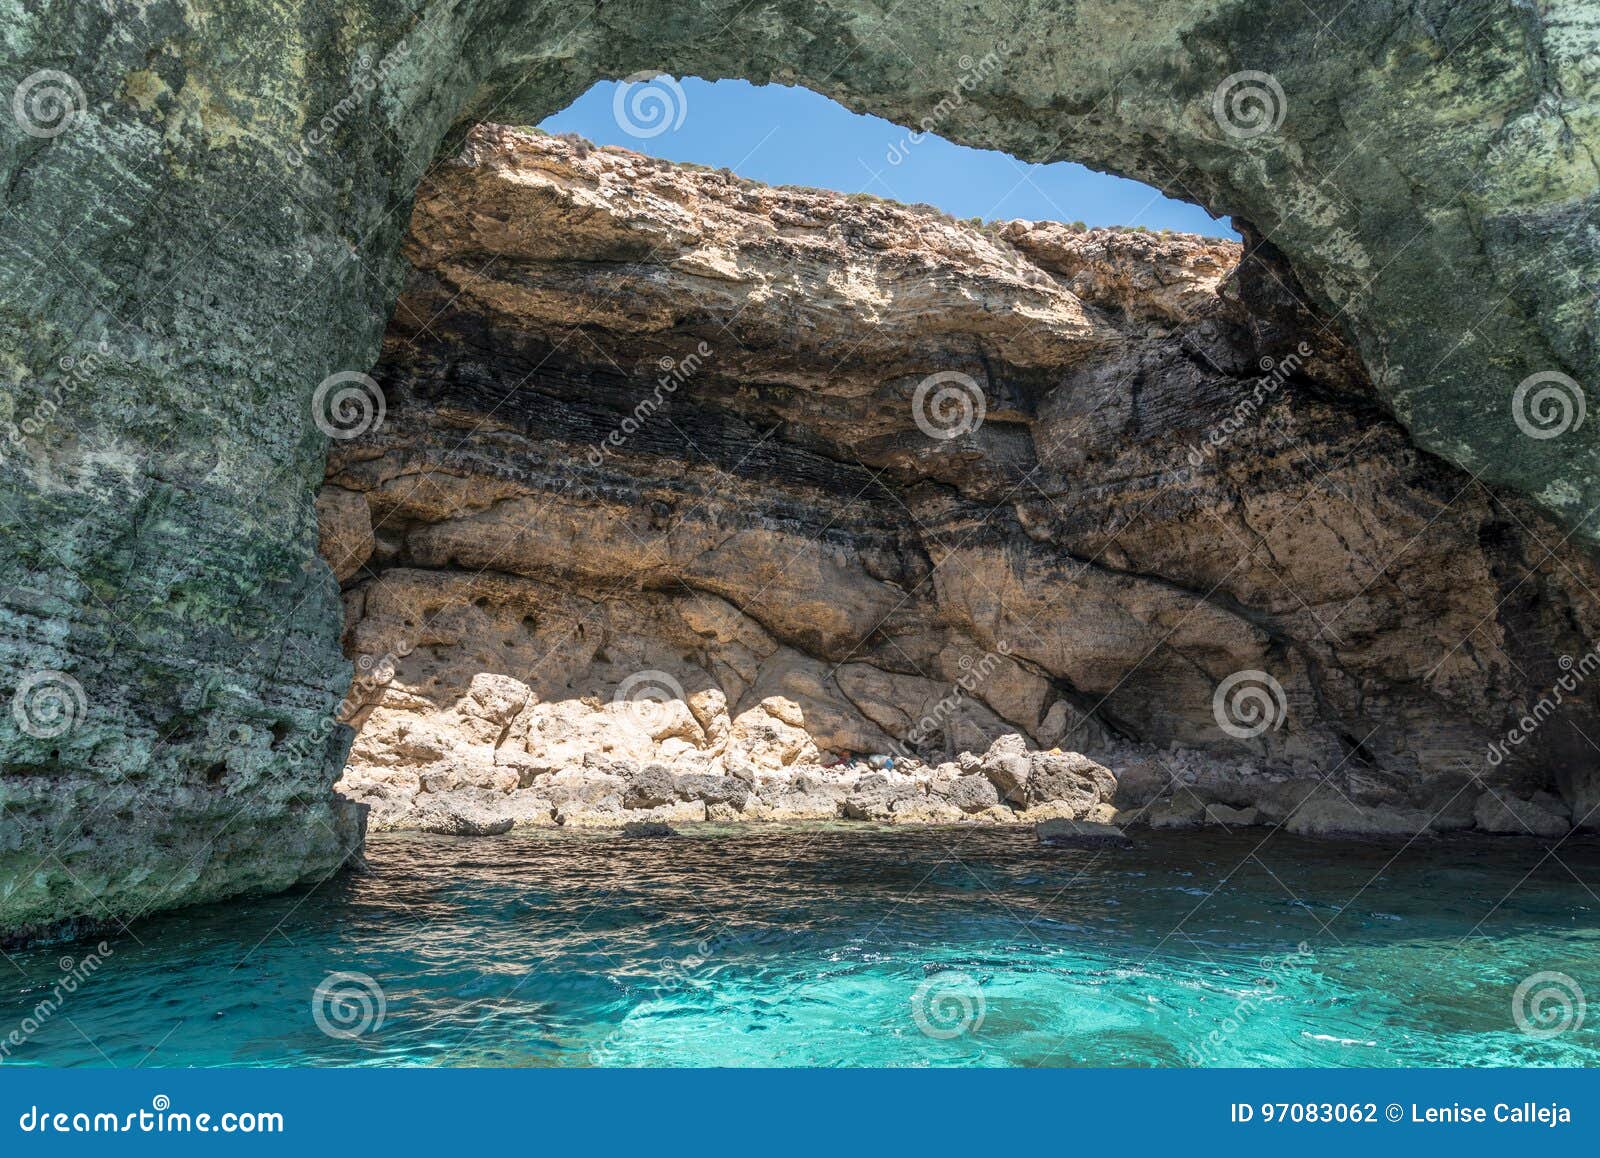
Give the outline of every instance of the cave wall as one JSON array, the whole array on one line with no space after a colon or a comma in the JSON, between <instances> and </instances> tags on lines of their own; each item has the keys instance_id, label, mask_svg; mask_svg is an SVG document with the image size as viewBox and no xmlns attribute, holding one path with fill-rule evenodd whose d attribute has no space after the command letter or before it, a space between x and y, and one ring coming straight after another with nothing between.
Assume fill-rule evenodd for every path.
<instances>
[{"instance_id":1,"label":"cave wall","mask_svg":"<svg viewBox=\"0 0 1600 1158\"><path fill-rule=\"evenodd\" d=\"M459 155L422 183L404 249L411 271L376 368L387 410L357 412L331 454L322 500L325 551L345 583L348 649L360 672L348 716L361 730L340 789L372 804L382 826L423 824L467 798L526 823L623 821L625 809L579 809L569 770L589 766L596 800L652 762L683 776L808 769L845 754L898 753L900 770L946 763L949 778L1005 734L1091 754L1117 774L1153 762L1166 795L1194 796L1179 769L1197 763L1233 805L1282 796L1284 779L1325 777L1340 800L1397 810L1456 800L1458 823L1484 793L1566 792L1581 816L1596 802L1550 776L1600 715L1587 688L1530 741L1487 763L1517 704L1537 699L1600 626L1594 565L1570 545L1532 506L1418 450L1381 408L1358 357L1313 309L1268 246L1022 220L978 226L872 198L779 188L530 131L480 125ZM1257 729L1216 706L1237 672L1277 698Z\"/></svg>"},{"instance_id":2,"label":"cave wall","mask_svg":"<svg viewBox=\"0 0 1600 1158\"><path fill-rule=\"evenodd\" d=\"M398 253L416 184L449 136L482 119L537 121L597 80L646 68L806 84L854 108L913 124L937 111L940 134L1040 161L1070 156L1253 221L1290 262L1306 295L1353 339L1383 401L1417 444L1554 512L1574 539L1593 542L1595 423L1532 439L1510 420L1508 395L1532 373L1595 381L1596 15L1584 3L1355 3L1341 8L1249 2L1078 3L1044 9L809 4L432 2L418 5L253 3L218 11L175 3L35 4L4 0L0 43L14 116L0 119L0 363L10 387L0 509L9 550L1 562L0 664L21 706L0 727L6 815L0 926L13 930L70 919L102 920L323 874L358 840L358 819L329 796L349 736L332 725L351 670L338 654L339 606L333 578L316 558L312 501L327 444L310 402L328 376L369 370L404 271ZM1219 84L1246 69L1272 74L1288 104L1272 132L1228 132L1211 109ZM1006 63L969 90L960 84L969 62L1000 51Z\"/></svg>"}]
</instances>

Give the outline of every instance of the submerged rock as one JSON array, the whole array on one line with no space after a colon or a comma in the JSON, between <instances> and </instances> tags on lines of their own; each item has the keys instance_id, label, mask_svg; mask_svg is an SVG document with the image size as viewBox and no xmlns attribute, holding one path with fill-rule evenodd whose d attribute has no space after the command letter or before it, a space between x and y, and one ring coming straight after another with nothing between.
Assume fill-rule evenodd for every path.
<instances>
[{"instance_id":1,"label":"submerged rock","mask_svg":"<svg viewBox=\"0 0 1600 1158\"><path fill-rule=\"evenodd\" d=\"M1474 816L1478 829L1495 834L1546 837L1564 836L1571 828L1570 822L1554 811L1531 800L1523 800L1509 794L1486 792L1479 799L1474 810ZM1548 804L1559 803L1549 799Z\"/></svg>"},{"instance_id":2,"label":"submerged rock","mask_svg":"<svg viewBox=\"0 0 1600 1158\"><path fill-rule=\"evenodd\" d=\"M1327 792L1305 801L1289 817L1284 826L1287 831L1304 836L1352 836L1415 837L1428 831L1431 819L1429 814L1420 810L1377 806L1362 806Z\"/></svg>"},{"instance_id":3,"label":"submerged rock","mask_svg":"<svg viewBox=\"0 0 1600 1158\"><path fill-rule=\"evenodd\" d=\"M659 822L633 821L624 824L621 830L621 835L628 838L663 838L676 837L681 835L668 824Z\"/></svg>"},{"instance_id":4,"label":"submerged rock","mask_svg":"<svg viewBox=\"0 0 1600 1158\"><path fill-rule=\"evenodd\" d=\"M510 817L498 817L481 813L467 813L451 807L423 809L416 814L413 824L416 829L425 832L456 836L486 836L499 835L510 831L515 823Z\"/></svg>"},{"instance_id":5,"label":"submerged rock","mask_svg":"<svg viewBox=\"0 0 1600 1158\"><path fill-rule=\"evenodd\" d=\"M1041 844L1050 847L1106 848L1132 848L1132 842L1122 829L1110 823L1059 818L1041 821L1036 826L1036 835Z\"/></svg>"},{"instance_id":6,"label":"submerged rock","mask_svg":"<svg viewBox=\"0 0 1600 1158\"><path fill-rule=\"evenodd\" d=\"M1234 808L1225 804L1213 803L1207 805L1204 810L1205 823L1218 825L1229 828L1254 826L1260 822L1260 811L1254 807Z\"/></svg>"}]
</instances>

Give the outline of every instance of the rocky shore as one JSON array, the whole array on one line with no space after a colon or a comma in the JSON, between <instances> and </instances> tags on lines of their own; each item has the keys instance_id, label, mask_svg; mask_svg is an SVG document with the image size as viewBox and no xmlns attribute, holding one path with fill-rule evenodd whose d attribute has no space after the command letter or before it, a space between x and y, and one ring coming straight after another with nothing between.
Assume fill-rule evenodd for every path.
<instances>
[{"instance_id":1,"label":"rocky shore","mask_svg":"<svg viewBox=\"0 0 1600 1158\"><path fill-rule=\"evenodd\" d=\"M1461 831L1546 838L1560 837L1572 830L1570 806L1544 792L1525 799L1462 778L1453 791L1443 784L1398 803L1388 793L1355 800L1326 780L1276 773L1248 764L1226 764L1199 752L1111 749L1098 760L1077 752L1033 749L1020 734L1004 734L986 750L932 766L910 755L833 758L823 764L804 735L798 707L787 700L763 702L768 718L801 734L785 736L775 727L756 745L737 745L722 756L643 764L587 752L571 766L541 771L508 763L486 773L448 762L416 777L346 775L343 792L370 805L373 831L412 830L459 836L490 836L525 827L628 828L641 825L706 822L789 823L839 820L922 825L980 824L1005 825L1070 820L1127 828L1184 829L1274 826L1300 836L1406 838Z\"/></svg>"}]
</instances>

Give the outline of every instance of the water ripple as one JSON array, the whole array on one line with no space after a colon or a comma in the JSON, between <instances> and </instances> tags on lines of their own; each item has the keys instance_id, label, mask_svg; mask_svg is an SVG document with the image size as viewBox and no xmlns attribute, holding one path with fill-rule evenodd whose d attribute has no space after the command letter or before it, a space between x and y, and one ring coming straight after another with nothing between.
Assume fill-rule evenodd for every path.
<instances>
[{"instance_id":1,"label":"water ripple","mask_svg":"<svg viewBox=\"0 0 1600 1158\"><path fill-rule=\"evenodd\" d=\"M677 841L636 841L605 833L531 833L476 840L419 835L375 836L366 874L341 876L309 892L221 904L146 921L112 946L104 966L42 1021L36 1011L80 946L21 953L0 1000L0 1035L35 1022L4 1062L43 1065L892 1065L896 1066L1600 1064L1593 1025L1543 1040L1518 1031L1510 1007L1517 984L1536 971L1562 972L1600 995L1600 908L1587 888L1530 842L1422 841L1393 860L1393 846L1309 843L1278 833L1255 854L1259 834L1148 833L1128 852L1041 850L1028 831L877 829L861 826L743 829L706 826ZM328 1036L313 1015L313 994L331 973L367 977L382 995L382 1018L351 1037ZM1561 858L1579 878L1600 885L1600 844L1566 841Z\"/></svg>"}]
</instances>

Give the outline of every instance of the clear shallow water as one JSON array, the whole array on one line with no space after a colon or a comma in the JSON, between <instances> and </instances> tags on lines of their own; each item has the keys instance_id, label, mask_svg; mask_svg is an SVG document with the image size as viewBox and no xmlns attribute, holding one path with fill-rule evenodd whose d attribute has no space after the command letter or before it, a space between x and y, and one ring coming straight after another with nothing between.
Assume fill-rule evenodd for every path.
<instances>
[{"instance_id":1,"label":"clear shallow water","mask_svg":"<svg viewBox=\"0 0 1600 1158\"><path fill-rule=\"evenodd\" d=\"M369 869L300 893L199 909L140 922L6 1061L34 1065L698 1065L1064 1066L1185 1065L1590 1065L1600 1062L1600 1014L1544 1041L1519 1032L1511 1011L1517 983L1538 971L1564 972L1600 999L1600 898L1600 843L1567 841L1552 859L1535 843L1466 840L1395 846L1302 842L1279 832L1253 855L1261 835L1145 834L1133 851L1041 850L1029 830L880 830L857 825L819 829L695 829L684 839L641 842L609 834L545 833L476 839L380 834L369 843ZM0 993L0 1038L19 1025L93 945L61 945L12 955ZM382 990L383 1019L360 981L334 982L336 992L368 1000L316 1001L316 986L337 972L365 974Z\"/></svg>"}]
</instances>

